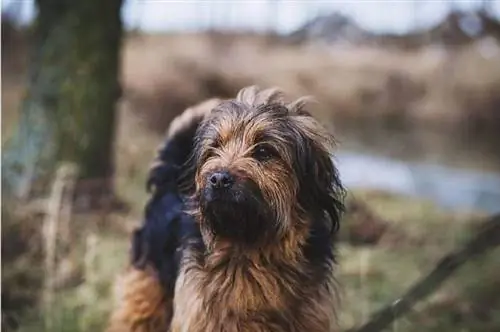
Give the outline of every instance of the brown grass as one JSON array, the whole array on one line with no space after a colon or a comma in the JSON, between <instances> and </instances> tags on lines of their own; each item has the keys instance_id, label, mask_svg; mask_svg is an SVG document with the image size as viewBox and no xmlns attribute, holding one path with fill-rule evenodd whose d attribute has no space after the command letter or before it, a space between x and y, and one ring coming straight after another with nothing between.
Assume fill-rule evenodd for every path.
<instances>
[{"instance_id":1,"label":"brown grass","mask_svg":"<svg viewBox=\"0 0 500 332\"><path fill-rule=\"evenodd\" d=\"M475 45L453 50L446 50L430 47L417 51L401 51L367 47L325 49L318 46L291 46L278 42L270 44L268 39L256 36L240 36L205 34L138 36L127 40L124 55L124 83L131 99L137 101L132 94L157 102L151 108L139 110L146 117L152 115L157 126L165 127L164 114L172 112L177 113L186 105L215 94L225 97L244 85L249 83L267 86L278 85L295 96L311 94L317 97L323 106L317 111L324 119L361 118L401 119L409 121L429 123L458 123L472 119L485 122L499 120L500 68L497 64L500 58L500 53L489 58L483 56Z\"/></svg>"},{"instance_id":2,"label":"brown grass","mask_svg":"<svg viewBox=\"0 0 500 332\"><path fill-rule=\"evenodd\" d=\"M496 46L496 53L487 57L481 53L480 42L459 48L447 49L429 46L415 51L385 49L369 46L327 48L320 46L304 46L288 45L276 38L247 34L225 34L212 32L193 34L129 35L124 42L122 65L122 78L124 90L124 100L150 128L162 134L172 118L187 107L211 96L230 97L247 84L259 84L265 86L277 85L288 91L292 97L311 94L321 102L316 112L323 120L361 119L398 120L415 123L436 124L446 123L467 124L472 120L482 124L500 124L500 48ZM15 43L2 62L4 84L2 88L3 130L7 135L10 131L10 124L15 120L20 98L23 93L26 64L26 38L22 36L14 39Z\"/></svg>"}]
</instances>

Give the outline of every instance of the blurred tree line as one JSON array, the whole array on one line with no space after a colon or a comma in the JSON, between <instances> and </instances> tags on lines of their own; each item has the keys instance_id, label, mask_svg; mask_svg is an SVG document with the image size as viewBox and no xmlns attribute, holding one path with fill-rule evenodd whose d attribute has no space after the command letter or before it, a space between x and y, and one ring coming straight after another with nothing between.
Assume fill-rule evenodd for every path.
<instances>
[{"instance_id":1,"label":"blurred tree line","mask_svg":"<svg viewBox=\"0 0 500 332\"><path fill-rule=\"evenodd\" d=\"M115 104L120 96L119 69L120 49L123 29L120 10L123 0L87 0L83 1L63 0L35 0L38 14L32 30L33 35L27 91L22 106L17 130L6 146L2 158L2 176L4 192L16 198L28 198L38 184L44 189L59 162L72 162L78 166L81 179L107 179L102 182L106 189L112 188L110 180L113 170L112 150L115 118Z\"/></svg>"}]
</instances>

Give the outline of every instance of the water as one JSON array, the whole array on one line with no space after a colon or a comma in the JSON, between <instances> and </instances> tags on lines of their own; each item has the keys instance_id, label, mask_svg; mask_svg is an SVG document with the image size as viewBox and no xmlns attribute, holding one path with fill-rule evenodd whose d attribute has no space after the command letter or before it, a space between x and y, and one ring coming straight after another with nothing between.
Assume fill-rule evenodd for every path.
<instances>
[{"instance_id":1,"label":"water","mask_svg":"<svg viewBox=\"0 0 500 332\"><path fill-rule=\"evenodd\" d=\"M442 130L429 132L418 129L408 129L380 127L372 125L365 127L343 127L339 135L341 142L339 151L335 156L341 177L346 187L377 189L428 199L445 208L462 211L473 210L494 213L500 212L500 157L497 134L479 136L470 132L453 132Z\"/></svg>"}]
</instances>

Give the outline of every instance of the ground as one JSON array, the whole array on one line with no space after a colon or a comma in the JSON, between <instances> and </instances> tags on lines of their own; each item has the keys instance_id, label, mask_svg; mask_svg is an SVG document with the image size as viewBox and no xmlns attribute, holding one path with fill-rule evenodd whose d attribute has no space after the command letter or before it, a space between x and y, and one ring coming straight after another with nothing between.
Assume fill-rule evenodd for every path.
<instances>
[{"instance_id":1,"label":"ground","mask_svg":"<svg viewBox=\"0 0 500 332\"><path fill-rule=\"evenodd\" d=\"M359 190L349 192L348 201L362 205L355 210L350 208L342 225L339 248L339 268L337 272L340 286L341 303L340 308L340 320L342 328L348 328L366 321L373 312L394 300L416 281L432 269L434 265L447 251L460 245L469 237L480 216L443 211L430 202L373 191ZM50 312L55 321L54 331L87 331L102 329L113 302L113 284L117 276L126 267L128 256L128 233L139 222L142 205L146 197L143 184L145 175L144 161L152 156L154 148L140 149L139 147L154 147L160 137L141 132L141 127L129 117L122 120L117 156L120 167L116 190L131 208L126 212L117 212L107 216L103 221L98 213L77 215L71 221L73 243L71 249L60 262L61 288L56 291L56 301ZM498 284L494 258L500 251L496 250L480 260L463 268L437 293L395 324L393 330L402 331L494 331L499 327L500 303L491 293ZM22 325L21 331L39 331L41 322L39 310L25 312L18 318ZM361 244L350 239L359 235L359 230L366 229L366 223L385 225L371 243ZM22 256L5 267L4 278L17 273L17 280L22 276L26 277L26 256ZM135 146L129 142L130 136L123 134L133 128ZM365 227L355 227L365 222Z\"/></svg>"}]
</instances>

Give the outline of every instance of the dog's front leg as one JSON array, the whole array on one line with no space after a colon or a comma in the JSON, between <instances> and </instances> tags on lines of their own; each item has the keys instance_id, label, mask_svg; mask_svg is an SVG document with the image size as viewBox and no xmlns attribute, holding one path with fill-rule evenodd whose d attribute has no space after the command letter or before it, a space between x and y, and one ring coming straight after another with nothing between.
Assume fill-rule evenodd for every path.
<instances>
[{"instance_id":1,"label":"dog's front leg","mask_svg":"<svg viewBox=\"0 0 500 332\"><path fill-rule=\"evenodd\" d=\"M168 332L172 313L172 298L165 293L152 269L148 269L142 270L134 268L130 268L116 285L118 300L116 307L112 314L107 330L107 332Z\"/></svg>"}]
</instances>

